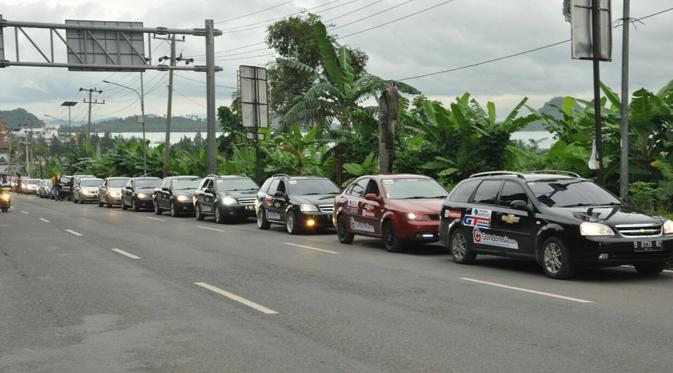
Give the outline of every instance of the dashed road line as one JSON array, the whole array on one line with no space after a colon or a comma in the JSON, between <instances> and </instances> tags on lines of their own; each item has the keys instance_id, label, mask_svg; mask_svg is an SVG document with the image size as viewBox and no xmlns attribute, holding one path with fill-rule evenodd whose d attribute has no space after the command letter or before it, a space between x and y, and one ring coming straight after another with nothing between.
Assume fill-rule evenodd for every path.
<instances>
[{"instance_id":1,"label":"dashed road line","mask_svg":"<svg viewBox=\"0 0 673 373\"><path fill-rule=\"evenodd\" d=\"M297 244L288 242L284 242L285 245L287 245L302 248L317 251L332 254L339 254L339 252L323 249L314 247Z\"/></svg>"},{"instance_id":2,"label":"dashed road line","mask_svg":"<svg viewBox=\"0 0 673 373\"><path fill-rule=\"evenodd\" d=\"M29 212L24 210L20 210L21 213L25 215L29 215Z\"/></svg>"},{"instance_id":3,"label":"dashed road line","mask_svg":"<svg viewBox=\"0 0 673 373\"><path fill-rule=\"evenodd\" d=\"M119 254L135 260L140 259L142 258L138 256L137 256L120 249L116 248L113 248L110 250Z\"/></svg>"},{"instance_id":4,"label":"dashed road line","mask_svg":"<svg viewBox=\"0 0 673 373\"><path fill-rule=\"evenodd\" d=\"M76 236L80 237L84 236L82 234L73 230L67 229L65 229L65 231Z\"/></svg>"},{"instance_id":5,"label":"dashed road line","mask_svg":"<svg viewBox=\"0 0 673 373\"><path fill-rule=\"evenodd\" d=\"M511 286L497 283L468 278L463 277L459 279L466 281L501 288L512 290L533 294L540 295L553 298L587 304L588 303L593 303L592 301L576 298L561 295L545 292L516 287Z\"/></svg>"},{"instance_id":6,"label":"dashed road line","mask_svg":"<svg viewBox=\"0 0 673 373\"><path fill-rule=\"evenodd\" d=\"M148 219L158 221L163 222L166 220L164 219L152 217L145 217Z\"/></svg>"},{"instance_id":7,"label":"dashed road line","mask_svg":"<svg viewBox=\"0 0 673 373\"><path fill-rule=\"evenodd\" d=\"M48 220L43 218L40 218L38 219L45 223L52 223Z\"/></svg>"},{"instance_id":8,"label":"dashed road line","mask_svg":"<svg viewBox=\"0 0 673 373\"><path fill-rule=\"evenodd\" d=\"M193 284L201 287L223 296L243 304L258 311L269 315L273 314L277 314L278 312L263 306L259 304L234 294L227 291L206 283L202 282L197 282Z\"/></svg>"},{"instance_id":9,"label":"dashed road line","mask_svg":"<svg viewBox=\"0 0 673 373\"><path fill-rule=\"evenodd\" d=\"M222 232L222 233L226 232L225 230L214 228L198 225L197 228L209 230L213 231Z\"/></svg>"}]
</instances>

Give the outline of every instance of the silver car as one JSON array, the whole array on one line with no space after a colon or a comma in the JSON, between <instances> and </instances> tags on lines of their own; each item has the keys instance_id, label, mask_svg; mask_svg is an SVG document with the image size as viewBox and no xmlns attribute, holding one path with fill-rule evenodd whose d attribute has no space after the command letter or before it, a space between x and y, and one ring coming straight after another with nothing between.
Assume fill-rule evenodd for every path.
<instances>
[{"instance_id":1,"label":"silver car","mask_svg":"<svg viewBox=\"0 0 673 373\"><path fill-rule=\"evenodd\" d=\"M79 178L76 183L73 187L72 198L74 203L94 202L98 200L98 189L101 185L103 183L103 179L97 178Z\"/></svg>"},{"instance_id":2,"label":"silver car","mask_svg":"<svg viewBox=\"0 0 673 373\"><path fill-rule=\"evenodd\" d=\"M125 186L130 179L131 178L125 177L109 177L104 180L103 184L99 187L98 192L98 206L101 207L105 206L109 208L115 205L121 204L121 198L122 192Z\"/></svg>"}]
</instances>

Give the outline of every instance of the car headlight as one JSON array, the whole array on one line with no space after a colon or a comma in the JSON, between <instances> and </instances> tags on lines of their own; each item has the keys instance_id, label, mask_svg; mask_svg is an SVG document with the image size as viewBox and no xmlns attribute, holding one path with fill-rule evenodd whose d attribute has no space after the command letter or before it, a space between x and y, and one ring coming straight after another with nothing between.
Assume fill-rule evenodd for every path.
<instances>
[{"instance_id":1,"label":"car headlight","mask_svg":"<svg viewBox=\"0 0 673 373\"><path fill-rule=\"evenodd\" d=\"M670 220L666 220L663 225L663 234L667 235L672 234L673 234L673 221Z\"/></svg>"},{"instance_id":2,"label":"car headlight","mask_svg":"<svg viewBox=\"0 0 673 373\"><path fill-rule=\"evenodd\" d=\"M238 204L238 201L234 198L230 196L225 196L221 198L221 203L226 206L229 206Z\"/></svg>"},{"instance_id":3,"label":"car headlight","mask_svg":"<svg viewBox=\"0 0 673 373\"><path fill-rule=\"evenodd\" d=\"M184 195L178 195L177 198L178 201L181 202L186 202L190 200L190 198L188 196Z\"/></svg>"},{"instance_id":4,"label":"car headlight","mask_svg":"<svg viewBox=\"0 0 673 373\"><path fill-rule=\"evenodd\" d=\"M0 196L0 199L4 201L8 201L10 200L10 196L7 194L2 194L4 195Z\"/></svg>"},{"instance_id":5,"label":"car headlight","mask_svg":"<svg viewBox=\"0 0 673 373\"><path fill-rule=\"evenodd\" d=\"M428 215L411 213L407 213L407 215L406 215L408 220L422 221L426 220L430 220L430 218Z\"/></svg>"},{"instance_id":6,"label":"car headlight","mask_svg":"<svg viewBox=\"0 0 673 373\"><path fill-rule=\"evenodd\" d=\"M590 222L584 222L580 224L580 232L582 236L613 236L615 233L611 228L606 225L598 223Z\"/></svg>"},{"instance_id":7,"label":"car headlight","mask_svg":"<svg viewBox=\"0 0 673 373\"><path fill-rule=\"evenodd\" d=\"M317 207L313 204L309 204L308 203L304 204L301 204L300 206L300 210L303 212L314 212L319 211Z\"/></svg>"},{"instance_id":8,"label":"car headlight","mask_svg":"<svg viewBox=\"0 0 673 373\"><path fill-rule=\"evenodd\" d=\"M110 193L111 197L115 197L116 198L121 196L121 193L119 192L112 192Z\"/></svg>"},{"instance_id":9,"label":"car headlight","mask_svg":"<svg viewBox=\"0 0 673 373\"><path fill-rule=\"evenodd\" d=\"M138 193L137 196L137 198L142 199L143 199L147 198L147 194L143 193Z\"/></svg>"}]
</instances>

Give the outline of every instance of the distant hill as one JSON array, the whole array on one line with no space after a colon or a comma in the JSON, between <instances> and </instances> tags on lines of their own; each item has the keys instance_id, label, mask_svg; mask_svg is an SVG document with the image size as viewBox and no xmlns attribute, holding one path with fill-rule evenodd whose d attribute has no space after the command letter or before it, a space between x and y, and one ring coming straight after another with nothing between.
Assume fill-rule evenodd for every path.
<instances>
[{"instance_id":1,"label":"distant hill","mask_svg":"<svg viewBox=\"0 0 673 373\"><path fill-rule=\"evenodd\" d=\"M538 111L542 113L547 114L555 118L559 119L563 117L562 113L556 108L563 106L564 97L554 97L543 105ZM523 131L546 131L543 125L543 121L534 121L526 127L521 130Z\"/></svg>"},{"instance_id":2,"label":"distant hill","mask_svg":"<svg viewBox=\"0 0 673 373\"><path fill-rule=\"evenodd\" d=\"M142 124L138 122L136 116L122 118L110 118L92 123L92 131L96 131L100 133L109 132L142 132ZM204 132L207 130L207 122L204 120L195 116L189 117L176 116L178 117L172 117L171 128L171 132L195 132L199 131ZM165 118L147 113L146 118L146 124L145 128L146 132L161 132L165 131ZM79 126L61 126L58 132L67 133L85 132L87 126L84 124Z\"/></svg>"},{"instance_id":3,"label":"distant hill","mask_svg":"<svg viewBox=\"0 0 673 373\"><path fill-rule=\"evenodd\" d=\"M8 127L13 129L20 128L22 124L32 124L34 128L40 128L45 126L44 122L31 113L22 108L16 108L18 109L4 111L0 110L0 117L2 117L6 123Z\"/></svg>"}]
</instances>

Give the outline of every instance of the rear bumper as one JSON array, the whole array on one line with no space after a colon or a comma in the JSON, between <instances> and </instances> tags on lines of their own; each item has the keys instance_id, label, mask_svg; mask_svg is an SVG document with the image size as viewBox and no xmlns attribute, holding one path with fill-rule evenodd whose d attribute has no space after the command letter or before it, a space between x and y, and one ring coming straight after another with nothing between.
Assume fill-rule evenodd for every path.
<instances>
[{"instance_id":1,"label":"rear bumper","mask_svg":"<svg viewBox=\"0 0 673 373\"><path fill-rule=\"evenodd\" d=\"M673 237L667 237L663 236L659 237L637 239L625 238L591 238L593 239L581 238L570 242L572 253L574 263L580 266L590 266L594 267L609 266L615 266L627 264L654 263L673 262ZM651 241L655 247L657 241L661 241L662 247L653 251L637 251L634 247L635 243L640 241Z\"/></svg>"}]
</instances>

